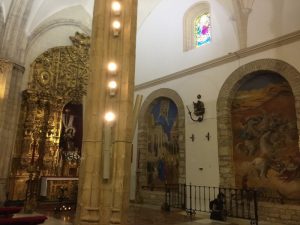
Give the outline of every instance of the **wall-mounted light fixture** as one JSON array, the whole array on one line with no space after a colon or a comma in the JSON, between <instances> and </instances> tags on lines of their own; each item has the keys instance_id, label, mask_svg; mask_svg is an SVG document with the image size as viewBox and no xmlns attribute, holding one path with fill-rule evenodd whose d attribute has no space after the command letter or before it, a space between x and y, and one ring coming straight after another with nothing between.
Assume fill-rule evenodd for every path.
<instances>
[{"instance_id":1,"label":"wall-mounted light fixture","mask_svg":"<svg viewBox=\"0 0 300 225\"><path fill-rule=\"evenodd\" d=\"M117 68L117 64L115 62L112 62L108 63L108 64L107 68L110 73L112 74L116 74Z\"/></svg>"},{"instance_id":2,"label":"wall-mounted light fixture","mask_svg":"<svg viewBox=\"0 0 300 225\"><path fill-rule=\"evenodd\" d=\"M111 82L110 80L108 84L109 92L110 97L111 96L115 96L116 94L117 86L117 82L115 80L111 80Z\"/></svg>"},{"instance_id":3,"label":"wall-mounted light fixture","mask_svg":"<svg viewBox=\"0 0 300 225\"><path fill-rule=\"evenodd\" d=\"M114 76L112 76L108 79L112 79L108 82L109 95L111 96L115 96L117 88L117 83L114 79ZM117 71L118 67L117 69L117 64L114 62L109 62L107 68L110 75L116 75Z\"/></svg>"},{"instance_id":4,"label":"wall-mounted light fixture","mask_svg":"<svg viewBox=\"0 0 300 225\"><path fill-rule=\"evenodd\" d=\"M104 118L105 122L104 123L104 128L103 151L103 162L102 179L106 180L110 179L111 166L112 154L112 132L114 123L116 116L112 111L105 113ZM121 13L121 6L120 1L116 0L112 0L111 6L112 14L116 17L112 17L111 23L113 36L117 37L120 33L121 27L120 17L118 17ZM108 76L107 78L108 82L108 87L109 95L112 97L116 95L117 87L117 83L114 79L116 74L117 74L118 66L115 62L112 61L107 64Z\"/></svg>"},{"instance_id":5,"label":"wall-mounted light fixture","mask_svg":"<svg viewBox=\"0 0 300 225\"><path fill-rule=\"evenodd\" d=\"M201 100L200 102L201 96L199 93L197 96L198 101L197 102L193 102L193 106L194 110L193 114L198 118L195 119L193 118L192 113L188 107L189 106L186 106L189 114L192 121L199 122L203 121L203 119L205 111L204 103Z\"/></svg>"},{"instance_id":6,"label":"wall-mounted light fixture","mask_svg":"<svg viewBox=\"0 0 300 225\"><path fill-rule=\"evenodd\" d=\"M116 14L117 16L120 15L121 10L121 6L120 2L116 1L113 1L112 4L112 10L115 16Z\"/></svg>"},{"instance_id":7,"label":"wall-mounted light fixture","mask_svg":"<svg viewBox=\"0 0 300 225\"><path fill-rule=\"evenodd\" d=\"M120 32L121 24L119 20L114 20L112 23L113 34L114 36L118 36Z\"/></svg>"},{"instance_id":8,"label":"wall-mounted light fixture","mask_svg":"<svg viewBox=\"0 0 300 225\"><path fill-rule=\"evenodd\" d=\"M116 116L115 115L113 112L107 112L104 117L105 121L108 122L113 122L114 121Z\"/></svg>"},{"instance_id":9,"label":"wall-mounted light fixture","mask_svg":"<svg viewBox=\"0 0 300 225\"><path fill-rule=\"evenodd\" d=\"M104 126L104 131L103 150L103 171L102 178L106 180L110 178L111 164L111 160L112 154L111 156L112 146L112 129L115 119L115 115L114 113L110 111L111 112L107 112L104 117L105 121Z\"/></svg>"}]
</instances>

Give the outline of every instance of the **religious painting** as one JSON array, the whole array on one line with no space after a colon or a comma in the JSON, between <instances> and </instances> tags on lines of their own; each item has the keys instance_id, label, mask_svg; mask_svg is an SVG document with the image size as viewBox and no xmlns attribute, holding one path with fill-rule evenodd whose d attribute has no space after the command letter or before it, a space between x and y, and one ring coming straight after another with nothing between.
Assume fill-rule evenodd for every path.
<instances>
[{"instance_id":1,"label":"religious painting","mask_svg":"<svg viewBox=\"0 0 300 225\"><path fill-rule=\"evenodd\" d=\"M175 103L171 100L164 97L160 97L151 104L147 114L147 152L146 156L147 160L146 164L147 178L147 183L149 188L152 189L163 187L166 183L170 184L174 183L178 183L179 171L179 155L178 132L178 109Z\"/></svg>"},{"instance_id":2,"label":"religious painting","mask_svg":"<svg viewBox=\"0 0 300 225\"><path fill-rule=\"evenodd\" d=\"M274 193L278 194L282 197L289 199L300 199L300 156L298 140L298 133L296 121L295 100L291 88L286 80L278 74L266 71L266 72L251 75L250 79L243 83L235 95L232 106L233 150L233 155L236 174L236 185L243 188L258 188L267 189Z\"/></svg>"}]
</instances>

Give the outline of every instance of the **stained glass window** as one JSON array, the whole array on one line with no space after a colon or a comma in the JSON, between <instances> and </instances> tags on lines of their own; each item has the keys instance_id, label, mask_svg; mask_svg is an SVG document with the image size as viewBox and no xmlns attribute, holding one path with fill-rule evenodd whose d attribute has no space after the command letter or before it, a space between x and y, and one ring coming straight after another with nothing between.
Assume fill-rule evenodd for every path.
<instances>
[{"instance_id":1,"label":"stained glass window","mask_svg":"<svg viewBox=\"0 0 300 225\"><path fill-rule=\"evenodd\" d=\"M197 17L196 18L194 21L194 45L195 47L199 47L206 44L211 42L211 24L210 15L208 12Z\"/></svg>"}]
</instances>

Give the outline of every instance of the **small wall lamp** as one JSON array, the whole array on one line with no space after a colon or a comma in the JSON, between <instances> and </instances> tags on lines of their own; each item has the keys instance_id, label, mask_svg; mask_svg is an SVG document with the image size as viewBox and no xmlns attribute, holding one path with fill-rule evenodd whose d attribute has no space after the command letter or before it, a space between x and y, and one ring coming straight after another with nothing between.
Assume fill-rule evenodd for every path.
<instances>
[{"instance_id":1,"label":"small wall lamp","mask_svg":"<svg viewBox=\"0 0 300 225\"><path fill-rule=\"evenodd\" d=\"M111 96L115 96L116 94L117 86L117 82L113 80L111 80L108 84L109 91L109 95Z\"/></svg>"},{"instance_id":2,"label":"small wall lamp","mask_svg":"<svg viewBox=\"0 0 300 225\"><path fill-rule=\"evenodd\" d=\"M104 117L105 121L109 122L113 122L115 119L115 114L112 112L107 112Z\"/></svg>"},{"instance_id":3,"label":"small wall lamp","mask_svg":"<svg viewBox=\"0 0 300 225\"><path fill-rule=\"evenodd\" d=\"M102 178L106 180L110 178L111 162L112 141L112 133L111 135L112 130L113 122L115 119L115 114L112 112L107 112L104 117L106 123L104 123L104 131L103 150L103 165Z\"/></svg>"},{"instance_id":4,"label":"small wall lamp","mask_svg":"<svg viewBox=\"0 0 300 225\"><path fill-rule=\"evenodd\" d=\"M113 1L112 4L112 10L115 16L116 14L117 16L120 15L121 10L121 6L120 2L116 1Z\"/></svg>"},{"instance_id":5,"label":"small wall lamp","mask_svg":"<svg viewBox=\"0 0 300 225\"><path fill-rule=\"evenodd\" d=\"M192 113L188 107L189 106L186 106L189 114L192 121L199 122L203 121L205 110L204 104L201 100L200 102L201 96L199 93L197 96L198 101L197 102L193 102L193 105L194 109L193 113L197 118L194 119L192 115Z\"/></svg>"},{"instance_id":6,"label":"small wall lamp","mask_svg":"<svg viewBox=\"0 0 300 225\"><path fill-rule=\"evenodd\" d=\"M108 63L108 64L107 68L110 73L112 74L116 74L117 68L117 64L115 62L112 62Z\"/></svg>"},{"instance_id":7,"label":"small wall lamp","mask_svg":"<svg viewBox=\"0 0 300 225\"><path fill-rule=\"evenodd\" d=\"M113 35L116 36L118 36L120 32L121 24L119 20L114 20L112 24L113 31Z\"/></svg>"}]
</instances>

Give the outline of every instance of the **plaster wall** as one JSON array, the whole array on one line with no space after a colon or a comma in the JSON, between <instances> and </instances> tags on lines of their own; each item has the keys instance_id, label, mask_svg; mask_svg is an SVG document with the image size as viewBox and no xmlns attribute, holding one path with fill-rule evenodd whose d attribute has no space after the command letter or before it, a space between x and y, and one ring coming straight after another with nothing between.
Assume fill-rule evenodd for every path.
<instances>
[{"instance_id":1,"label":"plaster wall","mask_svg":"<svg viewBox=\"0 0 300 225\"><path fill-rule=\"evenodd\" d=\"M192 0L181 1L179 0L164 0L156 6L155 10L147 17L138 31L137 36L137 48L136 52L137 56L136 67L136 84L140 84L196 65L221 56L229 54L238 50L237 17L229 6L228 2L217 0L213 0L209 1L211 10L212 38L212 42L199 48L184 52L183 49L183 16L185 11L194 4L200 1ZM268 0L260 1L256 0L254 3L250 12L248 21L247 44L248 47L299 30L300 26L300 22L298 14L300 7L300 1L294 0Z\"/></svg>"},{"instance_id":2,"label":"plaster wall","mask_svg":"<svg viewBox=\"0 0 300 225\"><path fill-rule=\"evenodd\" d=\"M153 0L149 1L145 0L139 0L138 3L138 12L137 25L137 29L139 29L142 25L145 19L150 15L152 11L162 0Z\"/></svg>"},{"instance_id":3,"label":"plaster wall","mask_svg":"<svg viewBox=\"0 0 300 225\"><path fill-rule=\"evenodd\" d=\"M160 3L144 22L142 27L138 31L137 35L136 64L136 84L142 83L198 64L226 54L238 50L238 43L230 13L216 0L209 1L211 9L212 36L212 40L211 44L205 45L200 48L185 52L183 50L183 18L184 14L191 6L200 1L192 0L181 1L179 0L165 0Z\"/></svg>"},{"instance_id":4,"label":"plaster wall","mask_svg":"<svg viewBox=\"0 0 300 225\"><path fill-rule=\"evenodd\" d=\"M255 44L275 38L294 31L299 30L300 26L299 13L300 5L300 1L296 0L259 0L255 0L248 21L248 46L251 46Z\"/></svg>"},{"instance_id":5,"label":"plaster wall","mask_svg":"<svg viewBox=\"0 0 300 225\"><path fill-rule=\"evenodd\" d=\"M174 80L151 87L136 91L135 94L139 94L143 95L144 102L152 92L161 88L168 88L176 91L182 99L184 105L188 105L192 110L192 101L196 101L197 94L201 94L206 110L203 122L199 123L191 121L186 109L185 114L185 124L186 128L185 132L186 170L186 184L190 183L198 185L218 186L220 182L219 177L218 147L217 132L217 110L216 105L219 93L222 86L225 81L231 74L235 70L241 66L255 60L268 58L279 59L286 62L300 71L300 63L297 59L298 51L300 48L300 41L296 41L279 47L263 51L229 63L227 63ZM132 170L132 176L136 176L136 170L137 139L135 135L134 144L134 148ZM131 188L131 198L134 198L134 184ZM195 135L195 140L193 143L189 137L193 134ZM211 137L209 141L205 137L209 131Z\"/></svg>"}]
</instances>

